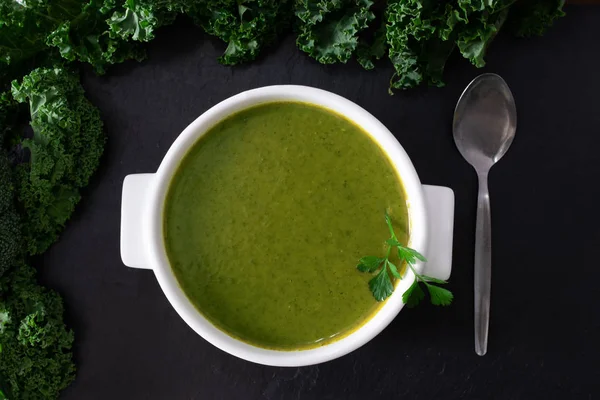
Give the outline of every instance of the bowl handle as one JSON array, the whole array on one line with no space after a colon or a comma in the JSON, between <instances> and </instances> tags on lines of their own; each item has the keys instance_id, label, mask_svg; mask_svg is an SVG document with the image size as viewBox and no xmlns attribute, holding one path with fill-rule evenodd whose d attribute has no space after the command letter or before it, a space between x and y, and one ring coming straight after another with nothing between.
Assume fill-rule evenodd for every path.
<instances>
[{"instance_id":1,"label":"bowl handle","mask_svg":"<svg viewBox=\"0 0 600 400\"><path fill-rule=\"evenodd\" d=\"M427 261L424 265L423 274L436 278L446 280L450 277L452 264L453 227L454 219L454 194L451 188L437 186L423 185L423 190L428 217L428 231L429 239Z\"/></svg>"},{"instance_id":2,"label":"bowl handle","mask_svg":"<svg viewBox=\"0 0 600 400\"><path fill-rule=\"evenodd\" d=\"M149 199L150 188L152 187L155 174L151 173L144 174L135 174L126 176L123 182L121 213L121 226L120 241L121 257L124 264L129 267L144 269L152 269L148 260L148 244L146 240L147 228L144 224L147 222L146 211L147 203Z\"/></svg>"}]
</instances>

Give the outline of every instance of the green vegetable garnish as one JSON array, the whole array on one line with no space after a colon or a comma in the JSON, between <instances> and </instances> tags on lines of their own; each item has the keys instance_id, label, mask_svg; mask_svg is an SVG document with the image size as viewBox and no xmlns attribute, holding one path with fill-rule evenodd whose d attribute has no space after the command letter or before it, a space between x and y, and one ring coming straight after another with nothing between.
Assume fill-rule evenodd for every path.
<instances>
[{"instance_id":1,"label":"green vegetable garnish","mask_svg":"<svg viewBox=\"0 0 600 400\"><path fill-rule=\"evenodd\" d=\"M73 332L65 327L63 320L63 304L59 294L40 286L37 282L35 270L27 263L26 254L40 254L56 241L80 198L79 192L88 182L98 165L105 141L99 111L85 97L77 75L64 68L40 68L32 71L20 81L13 81L12 95L5 93L0 96L0 195L0 399L54 399L74 379L75 369L72 352ZM29 108L32 134L28 139L21 135L19 116ZM30 107L19 107L18 102L27 103ZM4 149L13 145L9 152Z\"/></svg>"},{"instance_id":2,"label":"green vegetable garnish","mask_svg":"<svg viewBox=\"0 0 600 400\"><path fill-rule=\"evenodd\" d=\"M72 347L74 339L73 332L65 327L63 320L63 302L58 294L37 284L35 269L25 264L16 264L10 271L0 278L0 394L0 399L5 398L12 400L21 399L56 399L61 391L71 383L75 376L75 366L73 360Z\"/></svg>"},{"instance_id":3,"label":"green vegetable garnish","mask_svg":"<svg viewBox=\"0 0 600 400\"><path fill-rule=\"evenodd\" d=\"M436 285L448 283L446 281L420 274L415 270L414 266L417 261L426 262L426 258L417 251L413 249L406 247L399 242L393 228L392 221L386 210L385 215L385 220L391 236L386 242L387 246L387 251L385 257L367 256L360 259L356 269L362 272L373 273L378 272L369 282L369 287L374 296L377 301L383 301L393 293L394 289L393 280L398 279L403 279L398 267L404 262L415 275L415 279L412 285L406 291L403 295L403 301L410 307L416 306L426 296L419 283L423 283L430 294L431 304L445 306L451 304L453 297L452 292ZM398 266L389 260L393 249L396 249L399 261Z\"/></svg>"},{"instance_id":4,"label":"green vegetable garnish","mask_svg":"<svg viewBox=\"0 0 600 400\"><path fill-rule=\"evenodd\" d=\"M14 200L15 190L12 176L11 163L7 152L0 148L0 277L13 265L22 251L21 222L15 206ZM9 100L7 96L0 96L0 144L4 142L5 129L8 133L8 128L10 117L15 114L14 107L15 103ZM0 332L2 328L2 318L0 315Z\"/></svg>"},{"instance_id":5,"label":"green vegetable garnish","mask_svg":"<svg viewBox=\"0 0 600 400\"><path fill-rule=\"evenodd\" d=\"M541 35L563 14L564 0L499 0L481 1L469 0L451 1L399 0L221 0L42 0L30 1L4 0L0 5L0 88L12 79L21 77L35 67L52 65L39 60L60 58L91 64L98 73L103 73L108 66L130 59L142 59L145 53L139 44L153 40L159 28L173 23L180 14L189 17L208 34L217 37L226 43L226 49L219 61L227 66L255 60L263 50L293 31L299 48L321 64L345 63L354 57L367 69L374 69L374 60L388 58L395 70L390 82L391 89L406 89L422 84L442 86L445 63L454 51L459 53L477 67L483 67L488 47L503 28L519 36ZM189 40L204 40L200 33Z\"/></svg>"},{"instance_id":6,"label":"green vegetable garnish","mask_svg":"<svg viewBox=\"0 0 600 400\"><path fill-rule=\"evenodd\" d=\"M80 199L80 189L84 188L99 165L99 160L104 148L105 138L103 126L98 109L85 98L83 89L77 76L62 68L49 69L41 68L33 71L19 82L13 80L12 91L13 97L19 102L30 104L32 138L22 140L21 146L29 150L30 158L29 163L19 165L16 170L16 181L17 197L22 209L23 234L27 243L27 252L32 255L42 253L55 242Z\"/></svg>"},{"instance_id":7,"label":"green vegetable garnish","mask_svg":"<svg viewBox=\"0 0 600 400\"><path fill-rule=\"evenodd\" d=\"M366 29L375 16L371 9L374 1L366 0L339 0L329 1L297 0L296 5L296 15L298 19L298 37L296 42L299 48L322 64L330 64L338 62L346 63L353 55L359 43L358 37L361 31Z\"/></svg>"},{"instance_id":8,"label":"green vegetable garnish","mask_svg":"<svg viewBox=\"0 0 600 400\"><path fill-rule=\"evenodd\" d=\"M256 59L262 49L272 44L290 24L293 14L291 0L256 0L250 1L228 0L214 0L207 2L200 1L183 3L191 6L184 6L185 12L209 34L218 37L227 44L224 54L218 59L223 65L234 65Z\"/></svg>"}]
</instances>

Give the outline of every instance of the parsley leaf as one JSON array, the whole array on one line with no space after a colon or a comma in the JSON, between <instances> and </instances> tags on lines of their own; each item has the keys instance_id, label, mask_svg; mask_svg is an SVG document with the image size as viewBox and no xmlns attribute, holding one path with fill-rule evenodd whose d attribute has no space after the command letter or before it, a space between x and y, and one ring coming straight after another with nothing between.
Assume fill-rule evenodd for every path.
<instances>
[{"instance_id":1,"label":"parsley leaf","mask_svg":"<svg viewBox=\"0 0 600 400\"><path fill-rule=\"evenodd\" d=\"M445 306L450 305L453 299L453 294L447 289L429 284L425 284L428 290L431 298L431 303L434 305L438 305Z\"/></svg>"},{"instance_id":2,"label":"parsley leaf","mask_svg":"<svg viewBox=\"0 0 600 400\"><path fill-rule=\"evenodd\" d=\"M421 279L425 282L430 282L440 284L446 284L447 282L447 281L435 278L429 276L421 275Z\"/></svg>"},{"instance_id":3,"label":"parsley leaf","mask_svg":"<svg viewBox=\"0 0 600 400\"><path fill-rule=\"evenodd\" d=\"M393 293L394 289L393 281L390 275L395 279L403 279L399 269L389 258L392 249L396 248L400 262L405 263L414 274L415 278L412 284L402 296L404 302L409 307L413 307L419 304L425 298L425 293L418 283L423 283L429 292L432 304L444 306L451 304L454 296L449 290L436 286L434 284L442 285L447 283L446 281L436 278L420 274L415 270L414 265L417 261L426 262L426 258L416 250L406 247L398 241L391 218L386 210L385 219L391 237L384 242L389 246L385 257L368 256L360 259L357 268L360 272L373 273L379 270L375 276L369 282L369 287L373 295L377 301L383 301Z\"/></svg>"},{"instance_id":4,"label":"parsley leaf","mask_svg":"<svg viewBox=\"0 0 600 400\"><path fill-rule=\"evenodd\" d=\"M390 278L386 267L383 267L376 276L369 281L369 286L373 294L377 301L383 301L393 293L394 289L393 285Z\"/></svg>"},{"instance_id":5,"label":"parsley leaf","mask_svg":"<svg viewBox=\"0 0 600 400\"><path fill-rule=\"evenodd\" d=\"M392 238L388 239L388 244L390 244L389 242L390 240L394 241L394 243L400 244L397 240L396 234L395 234L392 223L391 218L386 210L385 215L385 220L387 225L390 232L391 237ZM392 244L395 246L396 246L396 244Z\"/></svg>"},{"instance_id":6,"label":"parsley leaf","mask_svg":"<svg viewBox=\"0 0 600 400\"><path fill-rule=\"evenodd\" d=\"M410 248L405 247L398 243L396 246L398 250L398 255L400 259L404 259L411 263L411 264L415 264L417 259L418 260L423 262L427 261L425 257L416 251Z\"/></svg>"},{"instance_id":7,"label":"parsley leaf","mask_svg":"<svg viewBox=\"0 0 600 400\"><path fill-rule=\"evenodd\" d=\"M387 265L389 268L393 276L398 279L402 279L402 277L397 268L391 261L387 260L385 260Z\"/></svg>"},{"instance_id":8,"label":"parsley leaf","mask_svg":"<svg viewBox=\"0 0 600 400\"><path fill-rule=\"evenodd\" d=\"M381 258L373 256L366 256L368 257L364 257L359 260L359 264L357 265L357 269L362 272L372 272L376 271L379 267L385 260L384 258Z\"/></svg>"},{"instance_id":9,"label":"parsley leaf","mask_svg":"<svg viewBox=\"0 0 600 400\"><path fill-rule=\"evenodd\" d=\"M410 308L417 306L420 302L423 298L424 300L425 294L415 278L413 284L409 288L403 295L403 302Z\"/></svg>"},{"instance_id":10,"label":"parsley leaf","mask_svg":"<svg viewBox=\"0 0 600 400\"><path fill-rule=\"evenodd\" d=\"M386 242L388 245L396 247L398 246L402 246L402 245L397 239L391 238L389 239L387 239Z\"/></svg>"}]
</instances>

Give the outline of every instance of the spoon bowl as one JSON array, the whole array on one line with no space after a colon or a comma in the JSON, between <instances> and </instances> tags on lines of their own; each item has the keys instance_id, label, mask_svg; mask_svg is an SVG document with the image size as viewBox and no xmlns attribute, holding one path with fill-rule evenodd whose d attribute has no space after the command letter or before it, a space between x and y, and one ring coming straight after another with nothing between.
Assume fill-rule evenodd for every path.
<instances>
[{"instance_id":1,"label":"spoon bowl","mask_svg":"<svg viewBox=\"0 0 600 400\"><path fill-rule=\"evenodd\" d=\"M454 115L453 129L455 142L462 156L477 170L489 170L491 166L501 159L510 146L515 136L517 119L515 102L509 87L501 77L495 74L488 73L479 76L472 81L463 92L457 104Z\"/></svg>"},{"instance_id":2,"label":"spoon bowl","mask_svg":"<svg viewBox=\"0 0 600 400\"><path fill-rule=\"evenodd\" d=\"M488 174L491 167L503 157L513 141L516 130L516 108L513 96L506 82L498 74L481 74L469 84L461 96L455 109L453 127L454 140L459 151L468 163L472 165L477 172L479 184L476 230L474 270L475 324L475 350L478 355L483 356L487 352L491 282L491 224L490 203L488 187Z\"/></svg>"}]
</instances>

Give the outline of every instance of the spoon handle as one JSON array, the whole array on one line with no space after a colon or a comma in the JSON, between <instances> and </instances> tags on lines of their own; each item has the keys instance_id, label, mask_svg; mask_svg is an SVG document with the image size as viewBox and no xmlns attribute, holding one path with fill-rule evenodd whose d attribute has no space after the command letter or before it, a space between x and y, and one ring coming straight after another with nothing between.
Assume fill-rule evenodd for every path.
<instances>
[{"instance_id":1,"label":"spoon handle","mask_svg":"<svg viewBox=\"0 0 600 400\"><path fill-rule=\"evenodd\" d=\"M489 319L491 280L491 227L490 204L487 177L487 173L481 173L479 176L479 185L477 215L476 228L474 274L475 328L475 351L480 356L486 355L487 350Z\"/></svg>"}]
</instances>

